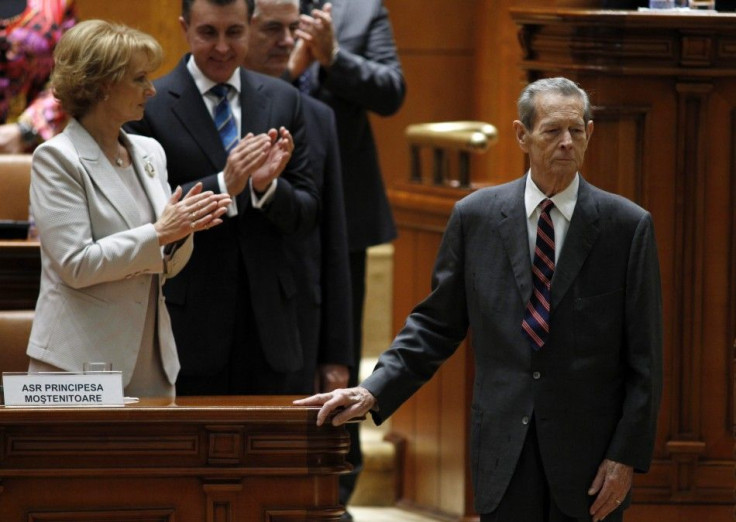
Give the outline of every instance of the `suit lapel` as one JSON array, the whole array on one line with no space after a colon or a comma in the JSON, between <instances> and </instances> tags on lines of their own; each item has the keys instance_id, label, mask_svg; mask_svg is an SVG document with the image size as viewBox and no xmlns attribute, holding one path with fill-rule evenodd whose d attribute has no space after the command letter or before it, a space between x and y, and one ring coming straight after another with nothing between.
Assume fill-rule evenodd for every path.
<instances>
[{"instance_id":1,"label":"suit lapel","mask_svg":"<svg viewBox=\"0 0 736 522\"><path fill-rule=\"evenodd\" d=\"M250 132L257 134L262 133L268 130L268 124L271 107L271 99L266 94L263 89L263 85L256 75L241 68L241 91L240 95L241 111L241 137Z\"/></svg>"},{"instance_id":2,"label":"suit lapel","mask_svg":"<svg viewBox=\"0 0 736 522\"><path fill-rule=\"evenodd\" d=\"M599 216L598 209L589 184L581 176L577 202L551 284L552 303L551 303L553 314L557 305L562 299L574 281L598 236L599 232L598 220Z\"/></svg>"},{"instance_id":3,"label":"suit lapel","mask_svg":"<svg viewBox=\"0 0 736 522\"><path fill-rule=\"evenodd\" d=\"M216 169L222 168L226 161L226 154L212 117L209 113L200 93L193 79L185 66L190 55L186 54L175 70L176 81L172 82L175 86L165 93L171 97L171 110L182 126L190 135Z\"/></svg>"},{"instance_id":4,"label":"suit lapel","mask_svg":"<svg viewBox=\"0 0 736 522\"><path fill-rule=\"evenodd\" d=\"M116 171L104 155L96 142L83 126L75 120L71 120L64 132L68 134L72 142L76 145L80 160L89 177L123 219L128 227L133 228L135 224L135 220L139 214L136 203Z\"/></svg>"},{"instance_id":5,"label":"suit lapel","mask_svg":"<svg viewBox=\"0 0 736 522\"><path fill-rule=\"evenodd\" d=\"M132 143L124 131L121 135L122 140L129 151L132 159L133 165L139 180L144 189L154 211L156 217L159 217L167 201L167 197L163 190L160 179L151 155L145 150Z\"/></svg>"},{"instance_id":6,"label":"suit lapel","mask_svg":"<svg viewBox=\"0 0 736 522\"><path fill-rule=\"evenodd\" d=\"M532 288L530 255L524 202L524 192L526 177L522 177L516 182L512 186L508 197L504 197L504 202L501 208L501 220L499 224L499 231L515 277L523 303L528 301L531 295Z\"/></svg>"}]
</instances>

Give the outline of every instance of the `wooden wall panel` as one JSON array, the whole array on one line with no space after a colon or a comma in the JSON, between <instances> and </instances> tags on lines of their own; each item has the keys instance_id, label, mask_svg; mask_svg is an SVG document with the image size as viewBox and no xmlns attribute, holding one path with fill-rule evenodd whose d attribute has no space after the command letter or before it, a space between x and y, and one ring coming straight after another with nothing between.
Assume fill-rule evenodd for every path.
<instances>
[{"instance_id":1,"label":"wooden wall panel","mask_svg":"<svg viewBox=\"0 0 736 522\"><path fill-rule=\"evenodd\" d=\"M163 47L165 55L162 65L154 76L161 76L173 68L187 49L182 30L178 20L181 9L181 0L123 0L119 1L77 0L80 19L99 18L128 25L148 33L155 37Z\"/></svg>"},{"instance_id":2,"label":"wooden wall panel","mask_svg":"<svg viewBox=\"0 0 736 522\"><path fill-rule=\"evenodd\" d=\"M453 2L438 0L384 0L389 11L398 49L408 88L404 105L398 114L389 118L373 117L372 122L375 133L383 175L387 186L408 179L409 155L404 136L404 128L412 123L466 119L473 115L473 88L475 48L475 24L473 20L477 0L460 0Z\"/></svg>"},{"instance_id":3,"label":"wooden wall panel","mask_svg":"<svg viewBox=\"0 0 736 522\"><path fill-rule=\"evenodd\" d=\"M516 101L520 91L527 80L518 65L522 56L517 37L518 30L508 13L508 8L519 2L512 0L495 0L491 2L479 2L477 9L477 57L474 82L475 114L474 118L491 123L498 129L499 136L498 143L486 154L482 156L472 174L474 180L499 183L513 179L521 175L524 170L524 157L516 142L513 132L512 123L517 118Z\"/></svg>"},{"instance_id":4,"label":"wooden wall panel","mask_svg":"<svg viewBox=\"0 0 736 522\"><path fill-rule=\"evenodd\" d=\"M398 113L388 118L372 115L371 120L375 134L384 179L387 186L407 179L410 165L409 150L404 134L406 127L413 123L466 119L470 119L473 115L470 80L474 64L473 56L465 54L425 54L421 52L402 52L401 59L408 87L407 97L403 106ZM441 71L441 74L427 74L429 71ZM448 78L456 78L457 82L448 82ZM464 93L458 95L458 88Z\"/></svg>"},{"instance_id":5,"label":"wooden wall panel","mask_svg":"<svg viewBox=\"0 0 736 522\"><path fill-rule=\"evenodd\" d=\"M418 506L461 517L465 515L468 504L469 477L466 473L468 458L466 444L458 441L467 441L468 411L467 407L473 377L468 379L467 367L471 364L469 349L464 343L432 380L419 390L415 396L392 417L392 433L408 440L410 445L403 473L404 486L401 498L403 505ZM405 279L415 281L410 285L413 292L412 296L425 295L429 292L429 280L441 237L441 231L430 227L408 225L400 227L400 239L395 243L396 260L404 260L406 255L412 256L411 265L417 276ZM416 299L405 299L399 307L395 300L395 318L405 318L416 303Z\"/></svg>"},{"instance_id":6,"label":"wooden wall panel","mask_svg":"<svg viewBox=\"0 0 736 522\"><path fill-rule=\"evenodd\" d=\"M474 119L486 121L496 126L499 132L498 144L482 157L473 171L473 179L479 182L501 183L519 177L525 170L524 157L515 140L512 127L513 120L517 119L516 100L527 79L519 65L522 59L522 52L518 42L518 28L508 12L511 7L548 7L552 6L569 7L594 7L601 4L600 0L493 0L477 2L474 20L476 43L476 60L474 70Z\"/></svg>"},{"instance_id":7,"label":"wooden wall panel","mask_svg":"<svg viewBox=\"0 0 736 522\"><path fill-rule=\"evenodd\" d=\"M644 186L643 188L642 175L645 163L643 148L649 111L649 106L596 106L594 118L594 131L590 151L586 155L583 173L587 180L602 189L622 195L642 205ZM598 148L592 144L602 144Z\"/></svg>"}]
</instances>

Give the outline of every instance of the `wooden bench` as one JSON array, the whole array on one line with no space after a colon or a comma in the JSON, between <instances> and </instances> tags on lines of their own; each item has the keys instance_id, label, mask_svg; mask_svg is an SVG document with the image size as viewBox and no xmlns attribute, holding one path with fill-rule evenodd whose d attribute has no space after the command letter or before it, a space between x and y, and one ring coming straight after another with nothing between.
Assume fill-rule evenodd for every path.
<instances>
[{"instance_id":1,"label":"wooden bench","mask_svg":"<svg viewBox=\"0 0 736 522\"><path fill-rule=\"evenodd\" d=\"M28 370L29 357L25 354L29 338L34 315L34 310L2 310L0 313L0 372L24 372Z\"/></svg>"},{"instance_id":2,"label":"wooden bench","mask_svg":"<svg viewBox=\"0 0 736 522\"><path fill-rule=\"evenodd\" d=\"M2 187L2 196L0 200L0 220L6 220L27 221L29 216L29 195L31 164L31 154L0 155L0 187Z\"/></svg>"}]
</instances>

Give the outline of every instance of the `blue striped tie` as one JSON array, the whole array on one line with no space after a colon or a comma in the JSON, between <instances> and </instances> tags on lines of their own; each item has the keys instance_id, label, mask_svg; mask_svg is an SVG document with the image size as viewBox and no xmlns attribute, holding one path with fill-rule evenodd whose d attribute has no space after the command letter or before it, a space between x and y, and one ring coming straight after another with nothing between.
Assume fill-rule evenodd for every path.
<instances>
[{"instance_id":1,"label":"blue striped tie","mask_svg":"<svg viewBox=\"0 0 736 522\"><path fill-rule=\"evenodd\" d=\"M303 73L297 80L297 86L300 91L305 94L311 94L312 91L315 85L313 72L312 72L311 68L307 68Z\"/></svg>"},{"instance_id":2,"label":"blue striped tie","mask_svg":"<svg viewBox=\"0 0 736 522\"><path fill-rule=\"evenodd\" d=\"M522 324L522 329L535 351L543 347L549 332L549 326L551 295L551 281L555 268L555 240L554 229L550 214L550 210L554 207L554 203L549 199L545 199L540 203L541 213L538 221L535 251L532 268L533 291L525 312Z\"/></svg>"},{"instance_id":3,"label":"blue striped tie","mask_svg":"<svg viewBox=\"0 0 736 522\"><path fill-rule=\"evenodd\" d=\"M217 84L209 90L217 97L217 102L214 113L214 121L226 152L229 153L238 141L238 136L237 129L229 101L228 96L230 86L226 84Z\"/></svg>"}]
</instances>

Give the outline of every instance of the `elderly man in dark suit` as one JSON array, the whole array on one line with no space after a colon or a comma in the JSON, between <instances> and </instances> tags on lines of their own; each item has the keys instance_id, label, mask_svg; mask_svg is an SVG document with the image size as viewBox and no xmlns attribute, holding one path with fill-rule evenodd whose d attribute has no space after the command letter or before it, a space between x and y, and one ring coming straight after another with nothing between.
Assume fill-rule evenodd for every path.
<instances>
[{"instance_id":1,"label":"elderly man in dark suit","mask_svg":"<svg viewBox=\"0 0 736 522\"><path fill-rule=\"evenodd\" d=\"M317 421L338 424L371 411L378 423L389 416L451 356L470 328L476 361L472 421L472 461L476 508L484 522L557 522L622 520L635 470L647 471L652 455L661 390L662 315L658 261L651 215L630 201L591 186L578 173L594 126L587 94L567 78L543 79L526 86L519 99L519 119L513 123L519 145L529 156L529 174L511 183L480 190L456 203L437 257L431 294L414 309L388 351L382 355L372 375L357 387L303 399L300 404L323 404Z\"/></svg>"},{"instance_id":2,"label":"elderly man in dark suit","mask_svg":"<svg viewBox=\"0 0 736 522\"><path fill-rule=\"evenodd\" d=\"M170 183L187 187L199 181L215 193L228 192L235 199L224 225L201 233L189 264L178 280L166 285L165 294L181 362L177 393L184 395L297 393L300 388L303 353L298 333L295 278L285 252L286 236L311 232L318 219L319 197L309 169L299 91L284 82L242 69L247 47L249 20L253 10L252 0L183 0L180 20L190 51L171 72L154 83L159 95L146 107L144 119L129 129L155 138L164 146L171 174Z\"/></svg>"},{"instance_id":3,"label":"elderly man in dark suit","mask_svg":"<svg viewBox=\"0 0 736 522\"><path fill-rule=\"evenodd\" d=\"M300 337L304 354L304 393L315 393L348 386L348 368L353 365L350 277L341 167L334 113L328 106L305 94L302 98L309 158L316 187L320 190L321 210L319 224L309 235L291 239L288 243L288 254L297 277ZM295 44L295 33L299 23L299 0L256 0L249 35L249 43L245 63L247 69L280 78L287 69L288 63Z\"/></svg>"}]
</instances>

